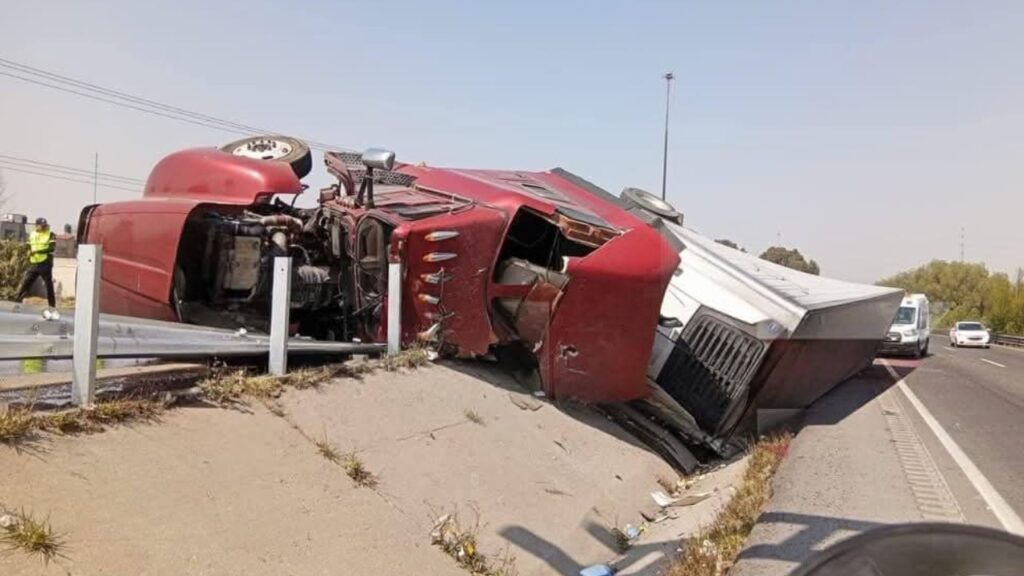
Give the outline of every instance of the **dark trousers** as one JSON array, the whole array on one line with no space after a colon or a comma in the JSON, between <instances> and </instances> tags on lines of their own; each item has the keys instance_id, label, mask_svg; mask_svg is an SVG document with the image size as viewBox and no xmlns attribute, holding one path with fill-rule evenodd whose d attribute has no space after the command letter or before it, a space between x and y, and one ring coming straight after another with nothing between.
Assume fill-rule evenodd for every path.
<instances>
[{"instance_id":1,"label":"dark trousers","mask_svg":"<svg viewBox=\"0 0 1024 576\"><path fill-rule=\"evenodd\" d=\"M56 306L55 293L52 274L53 266L52 262L37 264L32 265L27 269L15 300L17 302L21 302L31 289L37 278L42 279L46 289L48 303L51 308Z\"/></svg>"}]
</instances>

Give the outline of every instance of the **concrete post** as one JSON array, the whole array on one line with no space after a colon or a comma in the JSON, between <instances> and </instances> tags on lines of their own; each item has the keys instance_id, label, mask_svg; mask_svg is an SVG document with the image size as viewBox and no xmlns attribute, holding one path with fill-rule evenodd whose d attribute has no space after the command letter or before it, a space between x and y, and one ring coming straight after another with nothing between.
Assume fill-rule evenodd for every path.
<instances>
[{"instance_id":1,"label":"concrete post","mask_svg":"<svg viewBox=\"0 0 1024 576\"><path fill-rule=\"evenodd\" d=\"M77 258L76 303L74 315L74 331L72 369L72 403L82 407L91 404L94 398L96 367L96 357L98 345L99 314L98 310L101 269L102 248L98 245L79 245Z\"/></svg>"},{"instance_id":2,"label":"concrete post","mask_svg":"<svg viewBox=\"0 0 1024 576\"><path fill-rule=\"evenodd\" d=\"M289 334L291 281L292 261L290 257L276 257L274 263L272 294L269 363L269 372L273 375L284 376L287 372L287 350Z\"/></svg>"},{"instance_id":3,"label":"concrete post","mask_svg":"<svg viewBox=\"0 0 1024 576\"><path fill-rule=\"evenodd\" d=\"M388 267L387 326L387 355L393 355L399 353L401 349L401 298L402 266L401 262L389 262Z\"/></svg>"}]
</instances>

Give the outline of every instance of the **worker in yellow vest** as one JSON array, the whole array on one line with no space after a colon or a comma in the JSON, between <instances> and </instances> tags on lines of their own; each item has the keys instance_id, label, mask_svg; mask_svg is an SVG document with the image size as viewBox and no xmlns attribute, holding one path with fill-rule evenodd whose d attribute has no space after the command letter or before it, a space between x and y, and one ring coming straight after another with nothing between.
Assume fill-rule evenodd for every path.
<instances>
[{"instance_id":1,"label":"worker in yellow vest","mask_svg":"<svg viewBox=\"0 0 1024 576\"><path fill-rule=\"evenodd\" d=\"M37 278L41 278L45 286L49 308L55 308L56 304L52 272L56 243L56 239L44 217L36 218L34 231L29 236L30 253L29 258L30 265L25 274L15 301L20 302L27 295Z\"/></svg>"}]
</instances>

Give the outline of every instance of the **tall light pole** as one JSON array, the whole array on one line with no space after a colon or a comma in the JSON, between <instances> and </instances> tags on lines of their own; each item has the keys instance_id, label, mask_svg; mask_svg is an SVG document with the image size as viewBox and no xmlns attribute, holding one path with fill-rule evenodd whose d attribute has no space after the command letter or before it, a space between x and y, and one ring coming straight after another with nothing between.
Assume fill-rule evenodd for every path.
<instances>
[{"instance_id":1,"label":"tall light pole","mask_svg":"<svg viewBox=\"0 0 1024 576\"><path fill-rule=\"evenodd\" d=\"M670 104L671 82L674 78L673 72L668 72L663 77L666 81L665 125L664 128L663 167L661 196L662 200L666 200L667 159L667 155L669 135L669 116Z\"/></svg>"}]
</instances>

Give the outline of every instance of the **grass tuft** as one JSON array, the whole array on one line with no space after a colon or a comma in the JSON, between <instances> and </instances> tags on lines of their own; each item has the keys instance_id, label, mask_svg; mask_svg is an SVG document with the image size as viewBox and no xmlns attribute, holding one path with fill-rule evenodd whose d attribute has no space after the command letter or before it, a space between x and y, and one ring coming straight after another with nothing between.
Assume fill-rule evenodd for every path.
<instances>
[{"instance_id":1,"label":"grass tuft","mask_svg":"<svg viewBox=\"0 0 1024 576\"><path fill-rule=\"evenodd\" d=\"M424 348L418 347L414 347L402 351L397 354L383 357L379 360L380 367L389 372L392 372L404 369L414 369L428 364L431 360L429 352Z\"/></svg>"},{"instance_id":2,"label":"grass tuft","mask_svg":"<svg viewBox=\"0 0 1024 576\"><path fill-rule=\"evenodd\" d=\"M684 551L667 572L667 576L720 576L728 572L739 554L763 507L770 497L772 477L787 453L791 434L781 434L763 438L751 448L747 467L738 489L731 500L712 523L686 542Z\"/></svg>"},{"instance_id":3,"label":"grass tuft","mask_svg":"<svg viewBox=\"0 0 1024 576\"><path fill-rule=\"evenodd\" d=\"M479 513L473 527L465 528L460 523L456 510L436 518L431 534L431 543L440 548L466 570L475 576L514 576L518 573L514 557L507 548L503 554L495 559L480 552L477 542L477 533L479 529Z\"/></svg>"},{"instance_id":4,"label":"grass tuft","mask_svg":"<svg viewBox=\"0 0 1024 576\"><path fill-rule=\"evenodd\" d=\"M481 426L485 426L486 424L485 420L477 412L468 409L464 411L464 415L468 421Z\"/></svg>"},{"instance_id":5,"label":"grass tuft","mask_svg":"<svg viewBox=\"0 0 1024 576\"><path fill-rule=\"evenodd\" d=\"M50 412L34 412L27 408L14 408L0 415L0 442L16 445L29 439L38 431L45 431L68 435L100 432L110 426L140 421L150 422L157 420L166 407L161 401L150 399L113 399L97 402L94 406Z\"/></svg>"},{"instance_id":6,"label":"grass tuft","mask_svg":"<svg viewBox=\"0 0 1024 576\"><path fill-rule=\"evenodd\" d=\"M0 443L14 445L31 438L36 426L34 417L30 410L22 408L11 408L3 412L0 412Z\"/></svg>"},{"instance_id":7,"label":"grass tuft","mask_svg":"<svg viewBox=\"0 0 1024 576\"><path fill-rule=\"evenodd\" d=\"M0 539L9 550L19 550L30 555L38 555L47 563L54 558L59 556L65 544L63 538L54 531L48 519L38 520L23 510L15 513L4 513L0 509L0 515L4 516L5 523L0 529Z\"/></svg>"},{"instance_id":8,"label":"grass tuft","mask_svg":"<svg viewBox=\"0 0 1024 576\"><path fill-rule=\"evenodd\" d=\"M343 457L342 466L348 476L359 486L373 489L377 487L379 480L375 474L368 470L355 452L350 452Z\"/></svg>"},{"instance_id":9,"label":"grass tuft","mask_svg":"<svg viewBox=\"0 0 1024 576\"><path fill-rule=\"evenodd\" d=\"M338 464L341 462L341 455L336 448L325 436L324 438L314 441L314 445L316 448L318 453L331 463Z\"/></svg>"}]
</instances>

